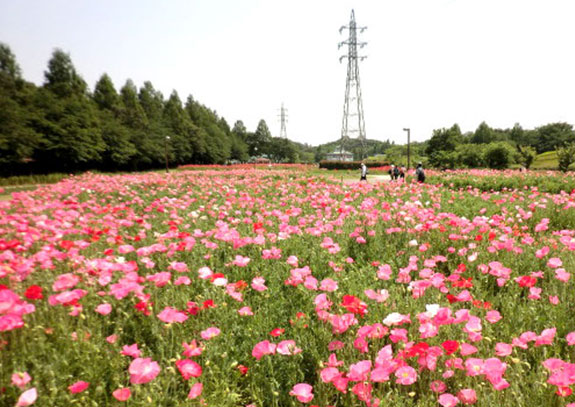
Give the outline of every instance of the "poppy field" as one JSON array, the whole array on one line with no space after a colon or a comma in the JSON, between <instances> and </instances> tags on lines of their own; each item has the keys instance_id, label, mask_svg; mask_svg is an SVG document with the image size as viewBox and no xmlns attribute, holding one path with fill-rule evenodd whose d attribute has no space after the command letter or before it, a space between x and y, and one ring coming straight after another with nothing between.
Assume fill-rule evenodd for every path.
<instances>
[{"instance_id":1,"label":"poppy field","mask_svg":"<svg viewBox=\"0 0 575 407\"><path fill-rule=\"evenodd\" d=\"M339 406L575 406L575 276L575 197L572 175L548 174L550 188L546 190L544 177L532 188L519 172L501 174L514 188L488 188L498 173L430 174L429 184L383 182L343 183L296 168L277 170L245 168L122 175L86 174L29 192L14 193L11 200L0 201L0 405L5 406Z\"/></svg>"}]
</instances>

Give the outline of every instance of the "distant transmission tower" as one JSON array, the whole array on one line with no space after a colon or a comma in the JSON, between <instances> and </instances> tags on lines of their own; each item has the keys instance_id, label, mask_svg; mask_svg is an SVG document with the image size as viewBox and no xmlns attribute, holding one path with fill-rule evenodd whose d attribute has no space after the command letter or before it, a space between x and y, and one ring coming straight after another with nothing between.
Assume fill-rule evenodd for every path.
<instances>
[{"instance_id":1,"label":"distant transmission tower","mask_svg":"<svg viewBox=\"0 0 575 407\"><path fill-rule=\"evenodd\" d=\"M280 134L280 138L284 138L287 139L287 132L286 128L287 118L287 109L285 109L283 103L282 104L280 111L280 117L281 125Z\"/></svg>"},{"instance_id":2,"label":"distant transmission tower","mask_svg":"<svg viewBox=\"0 0 575 407\"><path fill-rule=\"evenodd\" d=\"M338 44L338 49L346 45L348 46L348 54L340 57L340 62L347 57L348 63L344 107L341 134L341 143L340 148L343 153L345 142L352 137L356 137L360 140L362 148L361 157L363 159L366 136L359 73L359 66L358 62L366 58L366 56L359 56L357 50L364 47L367 43L358 41L357 37L358 29L361 34L368 27L357 27L353 10L352 9L349 25L345 25L340 28L340 34L345 29L349 30L349 36L347 40L343 41ZM343 154L341 154L341 158L343 159Z\"/></svg>"}]
</instances>

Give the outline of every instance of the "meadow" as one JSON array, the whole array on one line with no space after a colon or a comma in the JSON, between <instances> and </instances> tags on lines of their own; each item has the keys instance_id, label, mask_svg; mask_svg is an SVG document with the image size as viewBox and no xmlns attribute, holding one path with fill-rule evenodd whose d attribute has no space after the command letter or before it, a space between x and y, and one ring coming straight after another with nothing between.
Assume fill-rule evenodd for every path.
<instances>
[{"instance_id":1,"label":"meadow","mask_svg":"<svg viewBox=\"0 0 575 407\"><path fill-rule=\"evenodd\" d=\"M543 175L492 171L429 172L427 184L389 182L349 183L298 166L273 170L246 168L194 168L176 172L118 175L86 174L13 195L0 203L0 405L5 406L329 406L575 406L575 322L575 290L571 274L575 268L575 177L552 172Z\"/></svg>"}]
</instances>

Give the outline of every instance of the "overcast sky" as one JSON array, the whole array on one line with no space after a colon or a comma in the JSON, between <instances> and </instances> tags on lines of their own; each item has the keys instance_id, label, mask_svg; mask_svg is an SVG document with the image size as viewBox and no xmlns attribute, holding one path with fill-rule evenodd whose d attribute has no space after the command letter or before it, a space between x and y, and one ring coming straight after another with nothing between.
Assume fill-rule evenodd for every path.
<instances>
[{"instance_id":1,"label":"overcast sky","mask_svg":"<svg viewBox=\"0 0 575 407\"><path fill-rule=\"evenodd\" d=\"M474 131L483 120L493 127L508 128L519 122L526 129L557 121L575 123L575 1L571 0L260 0L0 0L0 41L11 46L26 79L41 85L52 50L57 47L69 53L76 68L91 88L103 73L108 73L118 90L129 77L140 87L147 79L167 97L175 88L183 102L189 94L224 117L231 126L241 119L250 131L254 131L259 120L264 119L274 136L280 136L279 112L283 101L288 113L287 133L290 139L315 145L340 138L346 76L346 62L339 63L339 56L346 52L337 43L346 39L345 33L339 35L339 27L348 24L353 7L358 25L369 27L359 38L369 43L360 54L368 56L359 67L367 138L406 143L403 127L411 127L412 140L422 141L431 137L433 129L459 124L463 131Z\"/></svg>"}]
</instances>

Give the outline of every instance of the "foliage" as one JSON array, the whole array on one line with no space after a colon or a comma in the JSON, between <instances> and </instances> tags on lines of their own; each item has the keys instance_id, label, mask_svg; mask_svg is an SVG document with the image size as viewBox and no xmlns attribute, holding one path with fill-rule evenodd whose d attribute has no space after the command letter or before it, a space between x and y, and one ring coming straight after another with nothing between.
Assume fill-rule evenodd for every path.
<instances>
[{"instance_id":1,"label":"foliage","mask_svg":"<svg viewBox=\"0 0 575 407\"><path fill-rule=\"evenodd\" d=\"M513 156L514 152L509 144L502 142L496 143L491 143L487 145L485 151L484 155L484 159L486 164L489 168L498 169L503 169L508 168L509 164L513 162Z\"/></svg>"},{"instance_id":2,"label":"foliage","mask_svg":"<svg viewBox=\"0 0 575 407\"><path fill-rule=\"evenodd\" d=\"M331 170L348 170L350 169L355 170L359 170L361 161L351 161L353 162L345 161L330 161L324 160L319 163L319 168ZM389 166L389 163L385 162L371 161L364 161L365 165L369 168L384 167Z\"/></svg>"},{"instance_id":3,"label":"foliage","mask_svg":"<svg viewBox=\"0 0 575 407\"><path fill-rule=\"evenodd\" d=\"M520 164L524 166L527 169L529 169L533 163L537 155L535 148L528 146L520 147L522 146L518 145L519 159Z\"/></svg>"},{"instance_id":4,"label":"foliage","mask_svg":"<svg viewBox=\"0 0 575 407\"><path fill-rule=\"evenodd\" d=\"M566 172L571 164L575 163L575 143L570 143L556 150L558 161L558 166L561 171Z\"/></svg>"}]
</instances>

